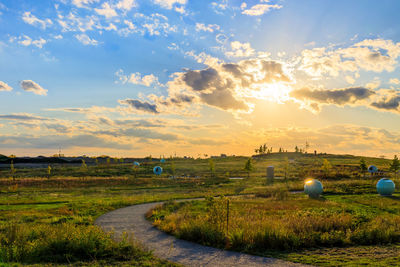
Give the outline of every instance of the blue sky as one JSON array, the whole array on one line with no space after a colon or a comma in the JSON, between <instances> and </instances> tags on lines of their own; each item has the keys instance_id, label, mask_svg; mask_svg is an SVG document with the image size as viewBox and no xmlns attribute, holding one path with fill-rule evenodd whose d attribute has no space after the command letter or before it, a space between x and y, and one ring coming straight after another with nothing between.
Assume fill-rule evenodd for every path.
<instances>
[{"instance_id":1,"label":"blue sky","mask_svg":"<svg viewBox=\"0 0 400 267\"><path fill-rule=\"evenodd\" d=\"M399 73L400 39L398 10L400 5L399 1L340 1L256 0L252 1L136 0L62 0L44 1L0 0L0 153L26 155L55 154L60 146L65 154L132 156L171 154L194 156L223 153L249 155L261 142L291 150L308 142L312 148L326 152L392 156L400 152L399 95L400 78Z\"/></svg>"}]
</instances>

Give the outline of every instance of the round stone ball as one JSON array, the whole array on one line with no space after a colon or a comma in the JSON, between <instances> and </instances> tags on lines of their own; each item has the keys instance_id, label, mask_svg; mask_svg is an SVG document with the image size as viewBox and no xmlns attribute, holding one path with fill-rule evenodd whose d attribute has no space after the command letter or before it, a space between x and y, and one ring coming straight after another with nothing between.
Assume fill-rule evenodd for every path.
<instances>
[{"instance_id":1,"label":"round stone ball","mask_svg":"<svg viewBox=\"0 0 400 267\"><path fill-rule=\"evenodd\" d=\"M157 166L155 168L154 166L153 173L157 175L161 175L162 171L163 171L162 168L163 167Z\"/></svg>"},{"instance_id":2,"label":"round stone ball","mask_svg":"<svg viewBox=\"0 0 400 267\"><path fill-rule=\"evenodd\" d=\"M372 165L371 164L368 168L368 172L372 173L376 173L378 170L378 168L376 166Z\"/></svg>"},{"instance_id":3,"label":"round stone ball","mask_svg":"<svg viewBox=\"0 0 400 267\"><path fill-rule=\"evenodd\" d=\"M395 190L395 183L391 180L387 178L381 178L377 183L376 188L377 186L377 191L380 195L385 196L389 196L393 194Z\"/></svg>"},{"instance_id":4,"label":"round stone ball","mask_svg":"<svg viewBox=\"0 0 400 267\"><path fill-rule=\"evenodd\" d=\"M315 179L309 179L305 181L304 189L304 193L308 195L313 198L318 198L323 192L323 186L321 182Z\"/></svg>"},{"instance_id":5,"label":"round stone ball","mask_svg":"<svg viewBox=\"0 0 400 267\"><path fill-rule=\"evenodd\" d=\"M160 161L161 163L165 163L165 159L163 157Z\"/></svg>"},{"instance_id":6,"label":"round stone ball","mask_svg":"<svg viewBox=\"0 0 400 267\"><path fill-rule=\"evenodd\" d=\"M134 163L135 166L140 166L140 163L136 161Z\"/></svg>"}]
</instances>

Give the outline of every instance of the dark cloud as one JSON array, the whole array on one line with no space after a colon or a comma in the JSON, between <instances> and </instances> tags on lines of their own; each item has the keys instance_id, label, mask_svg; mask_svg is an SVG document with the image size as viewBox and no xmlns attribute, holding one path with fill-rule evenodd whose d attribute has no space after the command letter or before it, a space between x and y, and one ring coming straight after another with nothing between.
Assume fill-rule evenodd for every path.
<instances>
[{"instance_id":1,"label":"dark cloud","mask_svg":"<svg viewBox=\"0 0 400 267\"><path fill-rule=\"evenodd\" d=\"M123 100L118 101L122 104L128 105L134 109L146 112L156 114L160 113L159 112L156 105L145 101L141 101L136 99L127 99Z\"/></svg>"},{"instance_id":2,"label":"dark cloud","mask_svg":"<svg viewBox=\"0 0 400 267\"><path fill-rule=\"evenodd\" d=\"M23 90L30 92L32 92L37 95L47 95L47 90L42 88L40 85L31 80L24 80L20 82L20 85Z\"/></svg>"},{"instance_id":3,"label":"dark cloud","mask_svg":"<svg viewBox=\"0 0 400 267\"><path fill-rule=\"evenodd\" d=\"M30 136L0 136L0 143L2 147L7 148L36 148L47 149L51 148L56 149L60 146L64 148L81 147L86 147L120 149L126 149L124 150L132 149L132 145L127 145L105 140L105 139L91 135L78 135L74 136L58 135L46 135L38 137Z\"/></svg>"},{"instance_id":4,"label":"dark cloud","mask_svg":"<svg viewBox=\"0 0 400 267\"><path fill-rule=\"evenodd\" d=\"M205 104L225 110L249 111L250 107L244 95L245 91L259 90L264 84L273 83L287 83L291 82L291 78L286 74L282 63L275 61L260 59L250 59L241 61L237 63L228 63L220 64L200 70L186 70L182 73L178 73L173 81L169 82L169 95L166 97L158 97L150 94L149 98L154 104L132 99L120 100L120 103L129 105L136 109L155 114L159 114L171 110L175 107L179 110L193 103L200 103Z\"/></svg>"},{"instance_id":5,"label":"dark cloud","mask_svg":"<svg viewBox=\"0 0 400 267\"><path fill-rule=\"evenodd\" d=\"M28 114L11 114L9 115L0 115L0 121L1 119L6 120L14 120L31 121L46 121L51 119L35 116Z\"/></svg>"},{"instance_id":6,"label":"dark cloud","mask_svg":"<svg viewBox=\"0 0 400 267\"><path fill-rule=\"evenodd\" d=\"M291 96L297 99L302 100L307 100L319 103L330 104L342 105L355 103L355 102L366 99L375 94L373 90L361 87L351 87L353 88L348 88L328 90L312 90L308 88L304 88L299 90L292 91Z\"/></svg>"},{"instance_id":7,"label":"dark cloud","mask_svg":"<svg viewBox=\"0 0 400 267\"><path fill-rule=\"evenodd\" d=\"M112 136L115 137L134 137L148 139L153 139L165 141L174 141L179 140L179 138L176 134L162 133L158 132L147 129L134 128L131 128L127 129L119 129L100 131L93 132L93 134L106 135Z\"/></svg>"},{"instance_id":8,"label":"dark cloud","mask_svg":"<svg viewBox=\"0 0 400 267\"><path fill-rule=\"evenodd\" d=\"M400 104L400 96L394 96L394 97L376 102L371 103L371 106L377 108L377 109L392 110L397 110Z\"/></svg>"}]
</instances>

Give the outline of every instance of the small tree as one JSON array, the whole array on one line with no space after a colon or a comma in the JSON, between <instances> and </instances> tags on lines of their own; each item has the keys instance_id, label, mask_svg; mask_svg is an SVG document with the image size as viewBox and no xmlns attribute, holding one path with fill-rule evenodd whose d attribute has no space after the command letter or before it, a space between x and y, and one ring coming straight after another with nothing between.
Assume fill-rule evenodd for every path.
<instances>
[{"instance_id":1,"label":"small tree","mask_svg":"<svg viewBox=\"0 0 400 267\"><path fill-rule=\"evenodd\" d=\"M175 178L176 172L176 166L174 162L171 162L170 167L171 173L173 178Z\"/></svg>"},{"instance_id":2,"label":"small tree","mask_svg":"<svg viewBox=\"0 0 400 267\"><path fill-rule=\"evenodd\" d=\"M254 166L253 166L251 158L250 158L246 161L244 169L246 172L247 170L248 178L250 177L250 173L254 168Z\"/></svg>"},{"instance_id":3,"label":"small tree","mask_svg":"<svg viewBox=\"0 0 400 267\"><path fill-rule=\"evenodd\" d=\"M14 163L13 160L11 160L10 169L12 179L15 180L15 176L16 170L14 167Z\"/></svg>"},{"instance_id":4,"label":"small tree","mask_svg":"<svg viewBox=\"0 0 400 267\"><path fill-rule=\"evenodd\" d=\"M331 170L332 166L331 164L327 159L323 159L322 170L324 173L325 178L328 177L329 174Z\"/></svg>"},{"instance_id":5,"label":"small tree","mask_svg":"<svg viewBox=\"0 0 400 267\"><path fill-rule=\"evenodd\" d=\"M88 169L86 164L84 159L83 161L82 159L81 170L83 171L87 171L87 169Z\"/></svg>"},{"instance_id":6,"label":"small tree","mask_svg":"<svg viewBox=\"0 0 400 267\"><path fill-rule=\"evenodd\" d=\"M400 168L400 162L396 154L393 159L391 164L390 165L390 170L394 173L395 177L396 179L397 177L397 172Z\"/></svg>"},{"instance_id":7,"label":"small tree","mask_svg":"<svg viewBox=\"0 0 400 267\"><path fill-rule=\"evenodd\" d=\"M213 177L214 177L215 168L215 164L213 160L211 159L209 159L209 166L210 176Z\"/></svg>"},{"instance_id":8,"label":"small tree","mask_svg":"<svg viewBox=\"0 0 400 267\"><path fill-rule=\"evenodd\" d=\"M364 179L366 175L366 173L368 168L364 158L361 158L359 165L360 169L360 171L362 172Z\"/></svg>"},{"instance_id":9,"label":"small tree","mask_svg":"<svg viewBox=\"0 0 400 267\"><path fill-rule=\"evenodd\" d=\"M52 169L50 165L48 165L47 172L47 178L50 179L51 175L51 171Z\"/></svg>"},{"instance_id":10,"label":"small tree","mask_svg":"<svg viewBox=\"0 0 400 267\"><path fill-rule=\"evenodd\" d=\"M290 166L289 162L288 157L285 157L284 160L283 166L284 174L284 178L286 182L288 177L289 177L290 173Z\"/></svg>"}]
</instances>

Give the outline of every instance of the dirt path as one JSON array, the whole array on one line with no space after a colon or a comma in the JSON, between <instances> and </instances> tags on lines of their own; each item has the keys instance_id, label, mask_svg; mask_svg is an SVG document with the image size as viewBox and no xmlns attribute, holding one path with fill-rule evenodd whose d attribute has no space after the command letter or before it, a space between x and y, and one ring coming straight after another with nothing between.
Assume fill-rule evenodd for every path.
<instances>
[{"instance_id":1,"label":"dirt path","mask_svg":"<svg viewBox=\"0 0 400 267\"><path fill-rule=\"evenodd\" d=\"M95 224L99 226L105 231L114 231L118 239L124 232L129 233L133 233L135 238L146 247L153 251L155 256L188 266L269 266L306 266L272 258L254 256L242 253L222 250L178 239L172 236L160 231L151 225L145 218L145 213L149 210L162 202L156 203L149 203L131 206L119 209L105 214L101 216L96 220Z\"/></svg>"}]
</instances>

